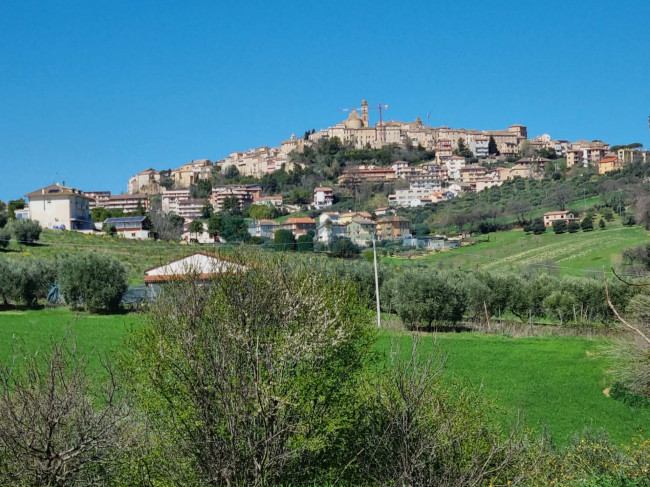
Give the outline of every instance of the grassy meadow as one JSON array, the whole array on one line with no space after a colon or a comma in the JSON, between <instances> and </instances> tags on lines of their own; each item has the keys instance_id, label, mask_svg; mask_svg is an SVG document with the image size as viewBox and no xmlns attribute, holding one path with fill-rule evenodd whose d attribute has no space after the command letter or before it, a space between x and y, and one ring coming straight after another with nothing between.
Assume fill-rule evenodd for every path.
<instances>
[{"instance_id":1,"label":"grassy meadow","mask_svg":"<svg viewBox=\"0 0 650 487\"><path fill-rule=\"evenodd\" d=\"M556 336L521 338L473 333L440 333L435 336L443 353L449 355L443 374L445 380L481 388L505 426L510 425L519 409L524 415L526 424L539 433L546 424L556 441L564 445L573 434L588 426L597 429L606 429L616 442L626 442L638 433L638 429L650 430L650 409L637 410L606 396L602 391L612 384L607 374L608 363L603 353L608 342L604 339ZM72 312L63 308L52 309L0 311L0 363L9 364L22 358L14 353L19 344L32 353L48 348L51 338L59 339L67 333L75 339L80 352L89 356L89 367L92 373L100 368L99 354L111 355L122 346L129 332L140 325L142 316L135 314L113 315L94 315ZM404 353L409 350L410 335L402 332L386 330L380 334L376 347L379 353L387 358L393 340L401 340ZM422 340L421 353L432 353L433 340L428 337Z\"/></svg>"}]
</instances>

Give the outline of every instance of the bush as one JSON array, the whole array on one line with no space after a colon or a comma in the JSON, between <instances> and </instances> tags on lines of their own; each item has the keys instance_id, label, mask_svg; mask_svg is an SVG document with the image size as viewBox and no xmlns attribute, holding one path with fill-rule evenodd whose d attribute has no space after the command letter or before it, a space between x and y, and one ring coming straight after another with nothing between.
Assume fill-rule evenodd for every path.
<instances>
[{"instance_id":1,"label":"bush","mask_svg":"<svg viewBox=\"0 0 650 487\"><path fill-rule=\"evenodd\" d=\"M8 216L6 212L2 211L0 211L0 228L1 228L5 227L8 221Z\"/></svg>"},{"instance_id":2,"label":"bush","mask_svg":"<svg viewBox=\"0 0 650 487\"><path fill-rule=\"evenodd\" d=\"M554 221L552 225L554 233L557 234L561 234L566 232L567 230L567 225L565 220L557 220L559 221Z\"/></svg>"},{"instance_id":3,"label":"bush","mask_svg":"<svg viewBox=\"0 0 650 487\"><path fill-rule=\"evenodd\" d=\"M580 226L583 232L593 231L594 227L592 218L588 215L582 220Z\"/></svg>"},{"instance_id":4,"label":"bush","mask_svg":"<svg viewBox=\"0 0 650 487\"><path fill-rule=\"evenodd\" d=\"M74 306L81 304L87 309L93 311L114 311L118 309L123 295L127 288L126 272L120 262L111 257L95 253L65 256L59 263L57 273L58 283L65 300L69 305Z\"/></svg>"},{"instance_id":5,"label":"bush","mask_svg":"<svg viewBox=\"0 0 650 487\"><path fill-rule=\"evenodd\" d=\"M275 249L279 251L287 251L295 249L295 240L293 234L290 230L280 229L275 232L274 239Z\"/></svg>"},{"instance_id":6,"label":"bush","mask_svg":"<svg viewBox=\"0 0 650 487\"><path fill-rule=\"evenodd\" d=\"M39 298L44 298L55 280L55 265L51 262L40 259L13 261L9 261L5 259L0 259L0 297L6 305L11 301L18 303L22 303L28 306L34 306Z\"/></svg>"},{"instance_id":7,"label":"bush","mask_svg":"<svg viewBox=\"0 0 650 487\"><path fill-rule=\"evenodd\" d=\"M38 223L38 222L27 220L17 220L12 223L11 228L12 233L17 242L24 244L30 245L39 240L42 229Z\"/></svg>"},{"instance_id":8,"label":"bush","mask_svg":"<svg viewBox=\"0 0 650 487\"><path fill-rule=\"evenodd\" d=\"M297 245L296 246L298 251L303 252L312 252L314 249L313 237L309 234L305 234L300 236L297 241Z\"/></svg>"},{"instance_id":9,"label":"bush","mask_svg":"<svg viewBox=\"0 0 650 487\"><path fill-rule=\"evenodd\" d=\"M8 247L11 237L11 232L9 228L3 227L5 228L0 228L0 249L3 249Z\"/></svg>"},{"instance_id":10,"label":"bush","mask_svg":"<svg viewBox=\"0 0 650 487\"><path fill-rule=\"evenodd\" d=\"M580 225L577 221L573 220L571 220L567 228L569 234L570 233L576 233L580 230L581 226Z\"/></svg>"},{"instance_id":11,"label":"bush","mask_svg":"<svg viewBox=\"0 0 650 487\"><path fill-rule=\"evenodd\" d=\"M361 248L355 244L347 237L343 237L334 240L330 245L330 254L335 257L342 258L351 258L356 256L361 253Z\"/></svg>"}]
</instances>

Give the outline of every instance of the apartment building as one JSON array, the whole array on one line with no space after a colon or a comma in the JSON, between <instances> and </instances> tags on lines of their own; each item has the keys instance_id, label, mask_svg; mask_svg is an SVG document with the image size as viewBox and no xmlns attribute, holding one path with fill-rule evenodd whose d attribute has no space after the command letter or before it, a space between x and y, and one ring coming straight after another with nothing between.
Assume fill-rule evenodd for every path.
<instances>
[{"instance_id":1,"label":"apartment building","mask_svg":"<svg viewBox=\"0 0 650 487\"><path fill-rule=\"evenodd\" d=\"M223 208L223 204L226 198L236 198L239 204L240 209L257 202L261 196L262 190L260 185L238 185L236 186L217 186L212 188L210 200L216 212L220 213Z\"/></svg>"},{"instance_id":2,"label":"apartment building","mask_svg":"<svg viewBox=\"0 0 650 487\"><path fill-rule=\"evenodd\" d=\"M315 187L314 192L313 206L317 209L324 208L324 207L331 206L334 202L333 189L329 187Z\"/></svg>"},{"instance_id":3,"label":"apartment building","mask_svg":"<svg viewBox=\"0 0 650 487\"><path fill-rule=\"evenodd\" d=\"M93 228L89 205L91 198L83 194L80 190L58 184L54 184L29 193L24 196L28 199L28 218L33 221L37 221L42 228L69 230L88 230Z\"/></svg>"},{"instance_id":4,"label":"apartment building","mask_svg":"<svg viewBox=\"0 0 650 487\"><path fill-rule=\"evenodd\" d=\"M111 193L110 191L85 191L81 193L90 198L89 205L90 210L91 210L97 207L103 207L108 200L110 199Z\"/></svg>"}]
</instances>

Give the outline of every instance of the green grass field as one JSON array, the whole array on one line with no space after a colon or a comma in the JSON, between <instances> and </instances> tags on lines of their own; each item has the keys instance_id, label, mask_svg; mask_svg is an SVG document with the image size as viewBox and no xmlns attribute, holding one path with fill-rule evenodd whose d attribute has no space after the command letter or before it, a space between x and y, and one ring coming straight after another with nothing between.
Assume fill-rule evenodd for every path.
<instances>
[{"instance_id":1,"label":"green grass field","mask_svg":"<svg viewBox=\"0 0 650 487\"><path fill-rule=\"evenodd\" d=\"M422 264L467 269L500 270L520 271L526 266L535 262L552 263L557 267L560 274L589 275L601 271L602 267L608 268L621 263L621 250L646 242L650 240L648 231L639 226L625 227L618 223L611 223L606 229L557 235L549 228L543 235L527 235L520 229L493 233L489 235L489 240L451 250L429 254L423 257L410 259L398 258L384 258L384 262L409 265ZM481 236L486 240L488 236Z\"/></svg>"},{"instance_id":2,"label":"green grass field","mask_svg":"<svg viewBox=\"0 0 650 487\"><path fill-rule=\"evenodd\" d=\"M505 426L512 424L518 410L524 414L525 424L540 433L545 425L557 444L566 444L572 436L587 427L606 430L615 442L625 442L639 434L639 429L646 431L650 428L650 409L635 409L604 395L603 390L612 385L607 373L608 363L604 357L607 341L602 338L585 338L558 336L515 338L499 335L486 335L474 333L443 333L436 336L440 349L449 356L443 373L446 379L470 386L480 387L497 408L503 408L507 413L499 418ZM380 338L377 349L388 354L396 332L386 332ZM401 340L403 354L410 350L410 335L397 333ZM433 347L432 338L423 338L421 353L430 353Z\"/></svg>"},{"instance_id":3,"label":"green grass field","mask_svg":"<svg viewBox=\"0 0 650 487\"><path fill-rule=\"evenodd\" d=\"M558 442L563 444L575 433L587 426L606 429L616 442L627 441L641 429L650 429L650 409L636 410L605 396L602 391L611 384L606 374L607 362L603 355L606 340L599 338L551 337L519 338L471 333L446 333L436 335L442 351L449 354L444 373L445 378L476 387L482 386L484 392L497 408L505 410L507 414L499 416L504 425L509 425L518 409L524 413L527 425L539 432L545 424ZM31 351L47 349L51 337L60 338L68 331L75 338L80 352L89 355L89 368L96 372L100 364L97 352L111 355L121 347L129 331L139 326L142 317L135 314L102 316L76 313L61 308L27 311L0 311L0 361L6 364L21 358L14 356L15 345L23 344ZM410 335L386 330L380 336L376 348L382 353L388 353L392 337L410 341ZM431 352L432 340L428 338L423 341L422 353Z\"/></svg>"}]
</instances>

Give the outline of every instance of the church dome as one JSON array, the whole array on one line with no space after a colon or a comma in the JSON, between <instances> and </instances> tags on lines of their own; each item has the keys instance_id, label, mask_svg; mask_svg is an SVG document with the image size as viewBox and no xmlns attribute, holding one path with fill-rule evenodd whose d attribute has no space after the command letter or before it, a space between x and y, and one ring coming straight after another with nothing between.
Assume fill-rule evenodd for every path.
<instances>
[{"instance_id":1,"label":"church dome","mask_svg":"<svg viewBox=\"0 0 650 487\"><path fill-rule=\"evenodd\" d=\"M349 116L344 122L345 127L348 128L356 129L364 127L363 126L363 122L361 118L359 116L356 110L352 110Z\"/></svg>"}]
</instances>

